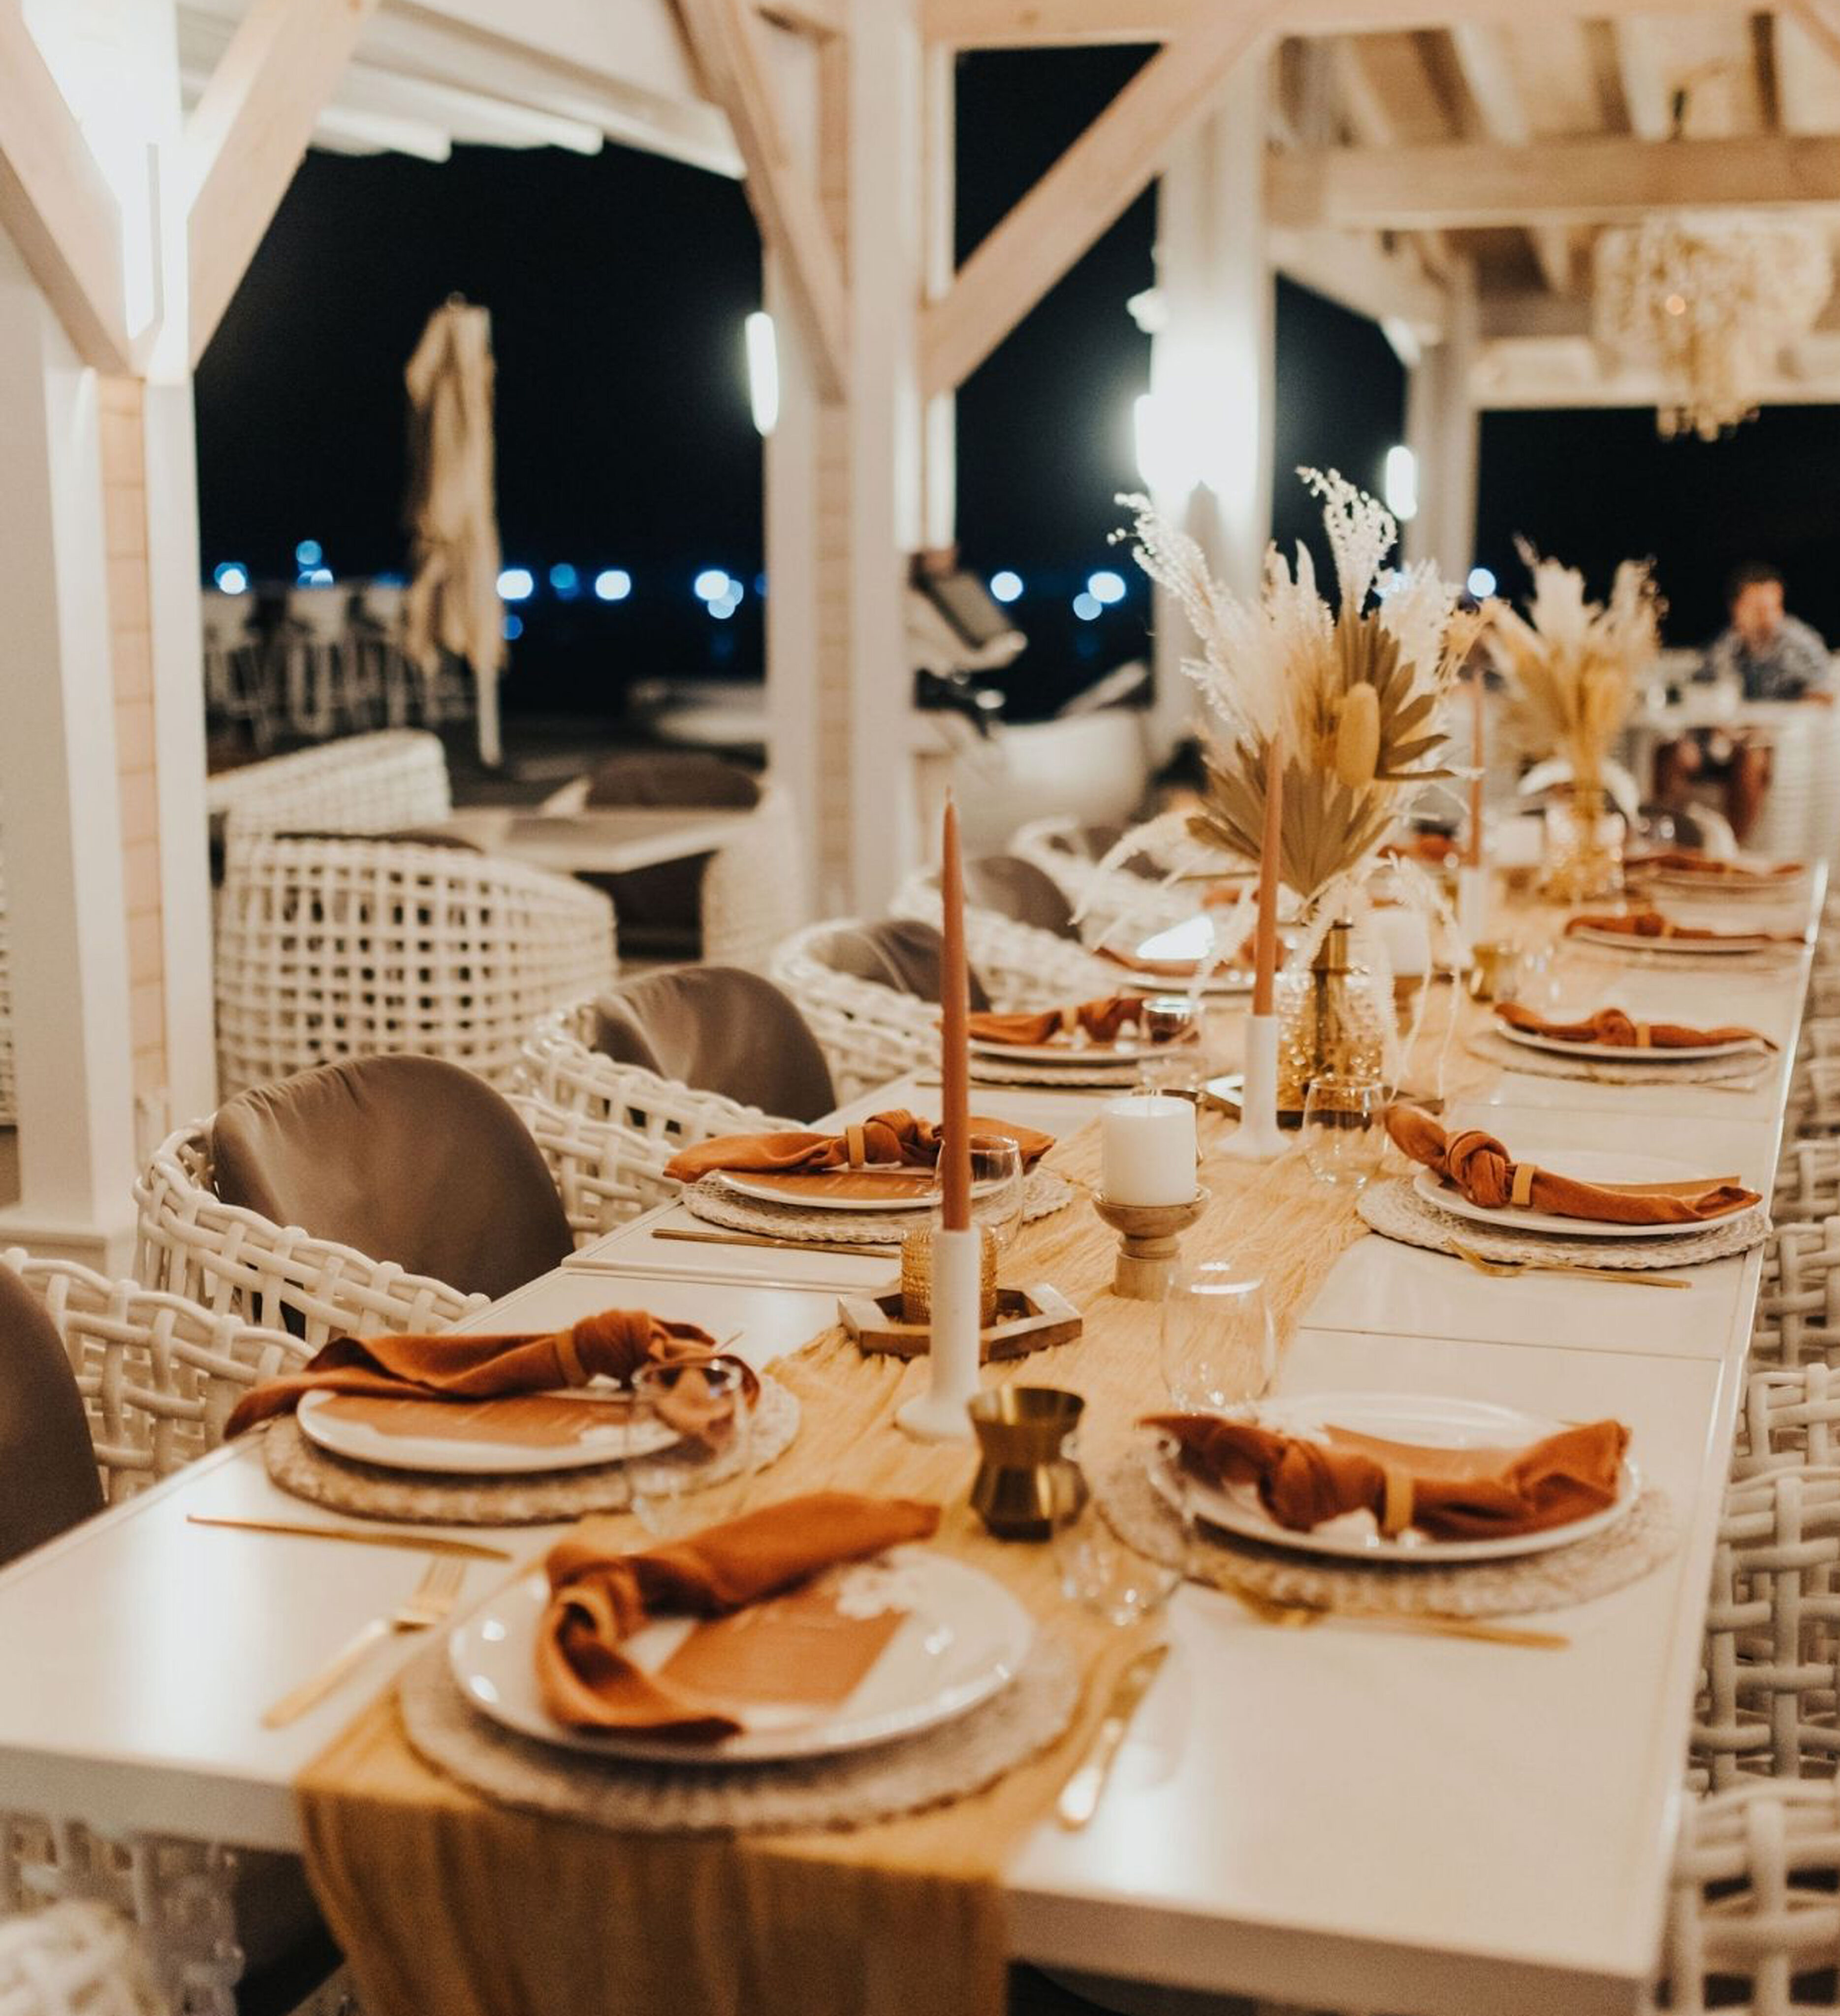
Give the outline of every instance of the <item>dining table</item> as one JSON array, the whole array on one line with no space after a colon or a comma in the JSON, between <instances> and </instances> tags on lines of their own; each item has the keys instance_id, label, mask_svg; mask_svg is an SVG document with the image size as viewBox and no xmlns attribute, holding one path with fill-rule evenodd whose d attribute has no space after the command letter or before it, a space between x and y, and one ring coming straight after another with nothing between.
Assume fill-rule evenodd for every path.
<instances>
[{"instance_id":1,"label":"dining table","mask_svg":"<svg viewBox=\"0 0 1840 2016\"><path fill-rule=\"evenodd\" d=\"M1278 1366L1273 1392L1453 1395L1569 1421L1612 1417L1628 1425L1644 1476L1671 1501L1678 1543L1640 1580L1534 1621L1568 1642L1543 1650L1426 1636L1355 1619L1276 1629L1220 1590L1185 1584L1166 1613L1172 1651L1136 1715L1096 1817L1078 1832L1042 1820L1002 1873L1011 1957L1072 1975L1404 2016L1604 2016L1642 2007L1656 1961L1700 1662L1707 1589L1763 1262L1762 1247L1684 1269L1690 1287L1664 1294L1557 1273L1491 1279L1450 1255L1368 1233L1347 1247L1315 1293ZM261 1712L368 1619L401 1602L414 1575L412 1554L200 1526L197 1516L273 1521L322 1516L278 1489L250 1438L225 1445L13 1565L0 1585L0 1806L70 1817L108 1834L152 1834L297 1851L297 1777L414 1653L412 1639L387 1644L355 1683L286 1729L265 1729ZM1813 869L1781 908L1802 938L1712 973L1561 943L1556 956L1576 994L1612 991L1636 1014L1700 1006L1709 1020L1749 1023L1777 1046L1741 1085L1605 1082L1507 1069L1467 1072L1444 1102L1445 1124L1496 1132L1527 1155L1624 1149L1730 1172L1770 1195L1825 877ZM459 1326L477 1332L551 1328L614 1306L700 1323L761 1367L795 1353L836 1323L838 1296L887 1281L891 1258L668 1236L710 1227L669 1201L595 1240ZM972 1107L1071 1139L1115 1093L1007 1085L974 1087ZM416 1528L502 1543L516 1560L467 1566L460 1617L564 1531ZM833 1116L843 1123L898 1106L936 1118L940 1094L924 1070L880 1088ZM1202 1111L1201 1172L1233 1121ZM1051 1357L1024 1375L1053 1381Z\"/></svg>"},{"instance_id":2,"label":"dining table","mask_svg":"<svg viewBox=\"0 0 1840 2016\"><path fill-rule=\"evenodd\" d=\"M470 807L457 810L425 827L484 852L560 874L621 874L670 862L710 855L735 843L754 815L749 811L706 808L605 807L555 812L501 807Z\"/></svg>"}]
</instances>

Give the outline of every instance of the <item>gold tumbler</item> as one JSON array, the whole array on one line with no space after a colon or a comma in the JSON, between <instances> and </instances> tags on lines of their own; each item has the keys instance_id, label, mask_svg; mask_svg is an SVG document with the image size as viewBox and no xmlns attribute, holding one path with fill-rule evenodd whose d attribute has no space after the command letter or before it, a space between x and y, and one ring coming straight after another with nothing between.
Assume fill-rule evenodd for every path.
<instances>
[{"instance_id":1,"label":"gold tumbler","mask_svg":"<svg viewBox=\"0 0 1840 2016\"><path fill-rule=\"evenodd\" d=\"M934 1228L930 1226L906 1234L902 1244L901 1287L902 1321L911 1325L930 1321ZM980 1323L987 1329L995 1323L998 1312L996 1239L993 1228L987 1225L977 1227L981 1235Z\"/></svg>"}]
</instances>

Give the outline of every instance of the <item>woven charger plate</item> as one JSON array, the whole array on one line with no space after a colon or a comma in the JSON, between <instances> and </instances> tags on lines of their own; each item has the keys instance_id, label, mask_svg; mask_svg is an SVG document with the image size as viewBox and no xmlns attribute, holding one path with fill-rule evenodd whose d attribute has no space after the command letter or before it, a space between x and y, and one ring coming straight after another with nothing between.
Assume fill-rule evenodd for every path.
<instances>
[{"instance_id":1,"label":"woven charger plate","mask_svg":"<svg viewBox=\"0 0 1840 2016\"><path fill-rule=\"evenodd\" d=\"M1515 1233L1439 1211L1417 1194L1412 1177L1394 1177L1370 1185L1358 1197L1357 1211L1370 1229L1388 1237L1435 1251L1447 1252L1453 1238L1491 1259L1536 1262L1560 1261L1610 1269L1664 1271L1707 1263L1745 1252L1766 1240L1770 1222L1762 1205L1709 1222L1699 1231L1671 1237L1567 1240L1555 1235Z\"/></svg>"},{"instance_id":2,"label":"woven charger plate","mask_svg":"<svg viewBox=\"0 0 1840 2016\"><path fill-rule=\"evenodd\" d=\"M1688 1064L1638 1064L1599 1059L1572 1058L1512 1042L1492 1031L1482 1031L1469 1039L1467 1046L1472 1054L1489 1063L1519 1073L1585 1082L1661 1086L1723 1084L1759 1078L1772 1067L1773 1053L1755 1049L1731 1057Z\"/></svg>"},{"instance_id":3,"label":"woven charger plate","mask_svg":"<svg viewBox=\"0 0 1840 2016\"><path fill-rule=\"evenodd\" d=\"M725 1227L782 1238L880 1245L898 1244L908 1232L931 1229L936 1219L931 1207L909 1211L825 1211L792 1204L780 1205L741 1196L708 1176L684 1191L680 1201L697 1217ZM1064 1208L1075 1197L1072 1186L1039 1167L1026 1177L1024 1189L1024 1219L1031 1222Z\"/></svg>"},{"instance_id":4,"label":"woven charger plate","mask_svg":"<svg viewBox=\"0 0 1840 2016\"><path fill-rule=\"evenodd\" d=\"M543 1524L627 1508L628 1493L624 1465L618 1463L530 1476L448 1476L373 1466L333 1454L309 1442L291 1414L273 1421L265 1433L264 1456L269 1476L280 1488L294 1496L344 1513L410 1523L489 1526ZM782 1455L798 1432L801 1406L794 1394L771 1377L763 1377L751 1438L751 1456L755 1467L764 1467ZM711 1468L698 1481L706 1486L733 1474L733 1465Z\"/></svg>"},{"instance_id":5,"label":"woven charger plate","mask_svg":"<svg viewBox=\"0 0 1840 2016\"><path fill-rule=\"evenodd\" d=\"M1124 1062L1071 1064L1046 1064L1005 1060L978 1053L970 1060L970 1078L973 1083L1073 1089L1114 1089L1129 1091L1138 1082L1141 1059Z\"/></svg>"},{"instance_id":6,"label":"woven charger plate","mask_svg":"<svg viewBox=\"0 0 1840 2016\"><path fill-rule=\"evenodd\" d=\"M1040 1636L1014 1679L988 1701L927 1733L826 1759L720 1768L604 1761L525 1737L487 1720L470 1705L448 1667L445 1634L405 1670L398 1692L405 1734L412 1747L430 1765L494 1802L625 1833L759 1832L857 1827L972 1795L1049 1746L1068 1729L1079 1704L1076 1661L1060 1643Z\"/></svg>"},{"instance_id":7,"label":"woven charger plate","mask_svg":"<svg viewBox=\"0 0 1840 2016\"><path fill-rule=\"evenodd\" d=\"M1512 1559L1457 1566L1361 1564L1305 1557L1251 1541L1231 1540L1204 1526L1186 1553L1189 1577L1231 1591L1234 1584L1273 1600L1403 1615L1431 1614L1469 1618L1509 1616L1571 1607L1627 1586L1649 1573L1673 1552L1680 1536L1671 1503L1663 1492L1644 1489L1633 1510L1615 1525L1572 1545ZM1144 1451L1125 1450L1097 1473L1093 1495L1108 1525L1128 1546L1168 1568L1183 1565L1185 1552L1181 1525L1151 1480Z\"/></svg>"}]
</instances>

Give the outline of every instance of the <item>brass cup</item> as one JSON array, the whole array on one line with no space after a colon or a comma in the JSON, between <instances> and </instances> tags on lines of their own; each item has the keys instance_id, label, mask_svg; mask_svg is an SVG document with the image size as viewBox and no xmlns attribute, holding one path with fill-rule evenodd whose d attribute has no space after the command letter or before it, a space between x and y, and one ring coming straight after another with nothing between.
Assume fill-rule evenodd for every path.
<instances>
[{"instance_id":1,"label":"brass cup","mask_svg":"<svg viewBox=\"0 0 1840 2016\"><path fill-rule=\"evenodd\" d=\"M970 1502L992 1534L999 1539L1041 1540L1050 1537L1055 1526L1075 1517L1086 1500L1086 1486L1078 1465L1063 1453L1063 1445L1078 1424L1086 1405L1082 1395L1045 1386L1010 1385L983 1391L967 1403L967 1412L980 1448L980 1466L971 1486Z\"/></svg>"},{"instance_id":2,"label":"brass cup","mask_svg":"<svg viewBox=\"0 0 1840 2016\"><path fill-rule=\"evenodd\" d=\"M1471 963L1465 982L1470 998L1481 1004L1511 999L1520 957L1518 947L1508 941L1478 941L1471 949Z\"/></svg>"}]
</instances>

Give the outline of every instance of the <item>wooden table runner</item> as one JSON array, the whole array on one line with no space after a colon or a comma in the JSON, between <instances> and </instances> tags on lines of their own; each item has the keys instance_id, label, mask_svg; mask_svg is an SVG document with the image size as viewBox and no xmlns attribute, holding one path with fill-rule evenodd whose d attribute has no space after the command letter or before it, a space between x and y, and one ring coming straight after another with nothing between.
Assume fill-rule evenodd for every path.
<instances>
[{"instance_id":1,"label":"wooden table runner","mask_svg":"<svg viewBox=\"0 0 1840 2016\"><path fill-rule=\"evenodd\" d=\"M990 1540L964 1503L976 1460L968 1449L915 1445L892 1425L895 1408L927 1378L926 1362L866 1357L835 1328L774 1368L805 1408L799 1441L761 1485L763 1500L826 1486L931 1499L948 1507L938 1544L1000 1577L1079 1658L1086 1679L1082 1715L1059 1744L981 1794L937 1810L844 1833L715 1839L622 1835L493 1806L432 1771L406 1745L392 1694L367 1708L299 1780L310 1876L371 2016L1002 2016L1007 1945L1001 1874L1018 1845L1044 1820L1136 1642L1062 1600L1047 1547ZM1064 1385L1086 1395L1089 1421L1118 1431L1163 1399L1155 1306L1117 1300L1107 1292L1116 1243L1082 1200L1024 1233L1005 1273L1015 1281L1050 1280L1085 1312L1081 1340L987 1374L988 1380ZM1296 1153L1266 1167L1204 1161L1212 1201L1185 1251L1262 1273L1284 1338L1338 1255L1363 1233L1350 1193L1316 1183ZM1071 1176L1096 1180L1097 1130L1091 1127L1060 1146L1050 1160ZM1203 1157L1226 1123L1204 1121Z\"/></svg>"}]
</instances>

